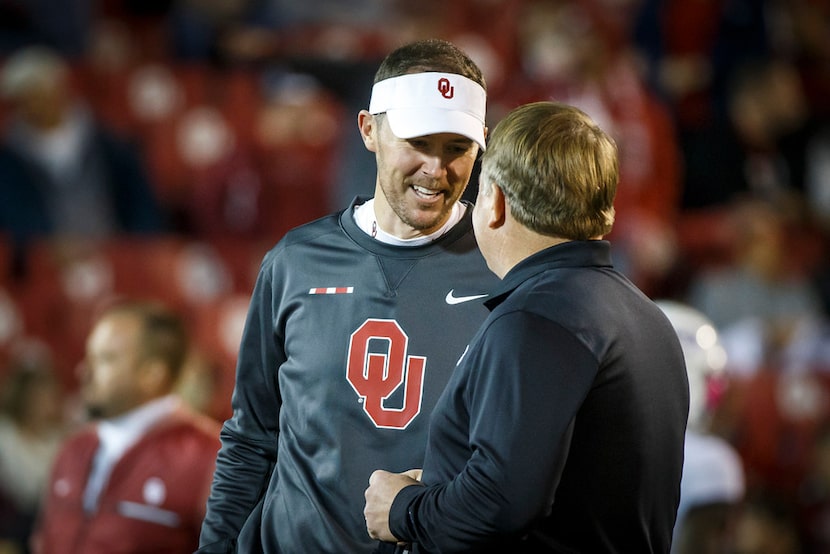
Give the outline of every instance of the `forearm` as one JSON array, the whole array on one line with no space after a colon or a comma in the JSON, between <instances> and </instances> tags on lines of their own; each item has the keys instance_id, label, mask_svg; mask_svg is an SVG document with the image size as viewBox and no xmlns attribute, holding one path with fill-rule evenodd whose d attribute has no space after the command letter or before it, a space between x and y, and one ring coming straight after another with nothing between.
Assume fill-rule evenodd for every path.
<instances>
[{"instance_id":1,"label":"forearm","mask_svg":"<svg viewBox=\"0 0 830 554\"><path fill-rule=\"evenodd\" d=\"M511 499L500 492L501 486L473 482L469 475L462 474L450 483L427 487L407 487L401 490L394 499L389 514L389 528L392 535L403 542L418 543L422 549L431 552L464 552L491 541L496 537L510 536L524 527L525 522L534 520L535 510L511 510Z\"/></svg>"}]
</instances>

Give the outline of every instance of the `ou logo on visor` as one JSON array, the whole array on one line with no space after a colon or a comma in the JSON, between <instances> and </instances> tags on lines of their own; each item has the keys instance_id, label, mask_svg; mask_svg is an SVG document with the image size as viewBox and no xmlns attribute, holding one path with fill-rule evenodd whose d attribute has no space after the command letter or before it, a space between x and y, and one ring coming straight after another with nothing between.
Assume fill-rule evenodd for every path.
<instances>
[{"instance_id":1,"label":"ou logo on visor","mask_svg":"<svg viewBox=\"0 0 830 554\"><path fill-rule=\"evenodd\" d=\"M438 90L444 98L451 99L454 95L454 88L450 83L449 79L445 78L441 78L438 82Z\"/></svg>"},{"instance_id":2,"label":"ou logo on visor","mask_svg":"<svg viewBox=\"0 0 830 554\"><path fill-rule=\"evenodd\" d=\"M405 429L420 412L422 402L423 380L426 358L418 356L406 356L408 338L395 320L368 319L351 335L348 353L347 380L363 402L363 409L376 426L382 428ZM385 402L399 387L403 387L403 405L399 408L387 407ZM386 351L382 353L369 352L369 344L375 340L386 344Z\"/></svg>"}]
</instances>

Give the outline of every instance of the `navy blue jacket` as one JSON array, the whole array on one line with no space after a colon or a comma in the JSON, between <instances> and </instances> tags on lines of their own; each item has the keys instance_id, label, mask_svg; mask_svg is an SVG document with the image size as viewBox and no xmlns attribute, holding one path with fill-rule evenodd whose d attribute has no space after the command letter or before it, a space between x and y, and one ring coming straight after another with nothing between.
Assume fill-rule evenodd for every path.
<instances>
[{"instance_id":1,"label":"navy blue jacket","mask_svg":"<svg viewBox=\"0 0 830 554\"><path fill-rule=\"evenodd\" d=\"M431 418L422 486L405 487L393 502L389 526L395 536L414 543L416 552L493 552L668 553L678 504L688 403L688 385L681 347L672 326L656 305L612 267L609 242L577 241L551 247L522 261L507 274L498 292L486 302L491 312L456 369Z\"/></svg>"}]
</instances>

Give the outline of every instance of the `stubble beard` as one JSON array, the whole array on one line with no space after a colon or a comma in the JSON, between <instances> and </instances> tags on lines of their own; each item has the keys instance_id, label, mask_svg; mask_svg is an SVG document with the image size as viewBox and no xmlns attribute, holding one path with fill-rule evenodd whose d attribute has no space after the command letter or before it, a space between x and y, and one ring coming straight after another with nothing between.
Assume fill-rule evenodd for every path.
<instances>
[{"instance_id":1,"label":"stubble beard","mask_svg":"<svg viewBox=\"0 0 830 554\"><path fill-rule=\"evenodd\" d=\"M441 209L437 213L431 210L414 209L407 205L406 199L401 199L392 205L393 210L401 221L413 229L426 234L435 230L445 223L449 217L453 203L446 201L447 197L445 195L445 202L441 205ZM426 216L424 217L414 217L415 214Z\"/></svg>"}]
</instances>

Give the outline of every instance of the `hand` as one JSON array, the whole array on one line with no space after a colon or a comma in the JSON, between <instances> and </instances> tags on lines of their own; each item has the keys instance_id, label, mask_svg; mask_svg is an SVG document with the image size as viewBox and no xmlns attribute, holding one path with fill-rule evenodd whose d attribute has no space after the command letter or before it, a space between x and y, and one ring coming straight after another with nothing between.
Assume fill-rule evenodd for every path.
<instances>
[{"instance_id":1,"label":"hand","mask_svg":"<svg viewBox=\"0 0 830 554\"><path fill-rule=\"evenodd\" d=\"M369 480L369 485L364 494L366 501L364 512L368 534L373 539L390 542L396 542L400 540L392 534L389 528L389 513L393 502L399 491L408 486L419 483L422 473L421 469L414 469L403 473L397 474L381 470L374 471Z\"/></svg>"}]
</instances>

